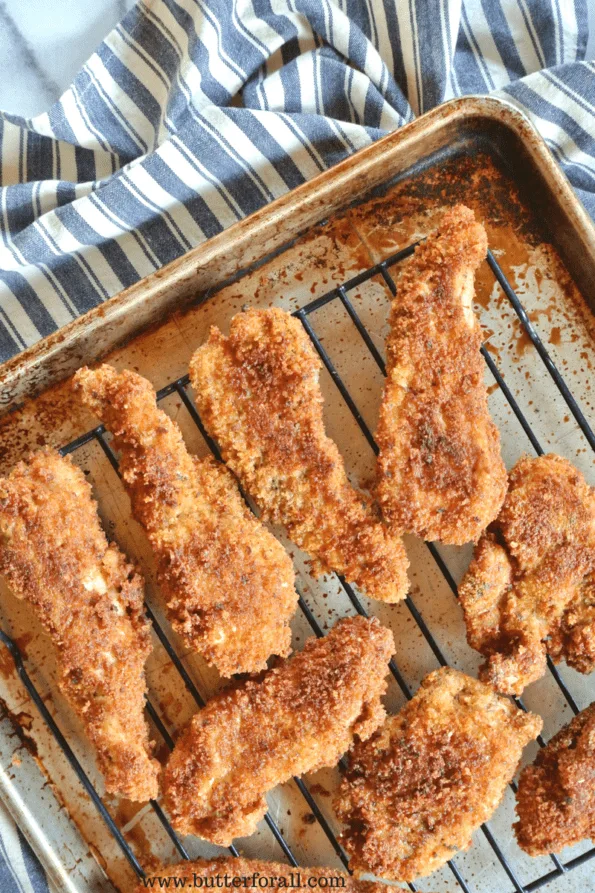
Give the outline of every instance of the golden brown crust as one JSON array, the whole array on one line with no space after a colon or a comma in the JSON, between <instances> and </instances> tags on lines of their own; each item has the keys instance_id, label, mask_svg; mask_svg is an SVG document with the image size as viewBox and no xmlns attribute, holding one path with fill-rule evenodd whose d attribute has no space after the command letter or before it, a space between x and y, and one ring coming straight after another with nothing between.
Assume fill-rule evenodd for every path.
<instances>
[{"instance_id":1,"label":"golden brown crust","mask_svg":"<svg viewBox=\"0 0 595 893\"><path fill-rule=\"evenodd\" d=\"M341 885L333 884L332 889L344 890L348 893L386 893L386 886L378 882L356 880L345 872L323 867L297 868L284 864L253 859L220 857L210 860L202 859L191 862L186 861L175 865L164 865L155 873L150 874L150 878L183 878L194 883L197 890L201 884L196 879L221 878L221 887L233 889L232 879L236 878L247 879L247 884L241 886L242 890L251 889L262 890L263 886L258 884L258 877L269 879L266 889L290 888L300 886L308 886L308 880L316 878L341 879ZM143 893L148 888L140 881L134 893ZM287 883L279 885L278 878L284 878ZM225 877L229 878L229 883L225 884Z\"/></svg>"},{"instance_id":2,"label":"golden brown crust","mask_svg":"<svg viewBox=\"0 0 595 893\"><path fill-rule=\"evenodd\" d=\"M267 310L250 310L233 318L228 339L217 328L212 328L208 342L195 353L189 371L203 423L218 443L224 458L267 517L287 528L290 538L314 558L316 571L336 571L362 588L371 597L390 602L401 600L407 592L407 560L401 539L389 535L374 514L368 499L350 485L337 446L325 435L322 412L322 398L318 378L320 362L300 322L278 308Z\"/></svg>"},{"instance_id":3,"label":"golden brown crust","mask_svg":"<svg viewBox=\"0 0 595 893\"><path fill-rule=\"evenodd\" d=\"M588 838L595 839L595 703L593 703L556 734L544 749L540 751L534 763L523 770L520 777L517 798L517 812L519 819L514 828L519 846L531 856L553 853Z\"/></svg>"},{"instance_id":4,"label":"golden brown crust","mask_svg":"<svg viewBox=\"0 0 595 893\"><path fill-rule=\"evenodd\" d=\"M351 744L355 735L364 740L381 724L385 715L380 699L386 688L387 665L394 647L393 635L376 621L355 617L339 621L324 639L309 639L302 652L265 673L260 680L248 680L217 695L196 715L180 737L163 773L163 794L173 827L183 833L192 833L218 844L229 845L234 838L251 834L267 809L265 793L294 776L334 765Z\"/></svg>"},{"instance_id":5,"label":"golden brown crust","mask_svg":"<svg viewBox=\"0 0 595 893\"><path fill-rule=\"evenodd\" d=\"M556 664L564 660L574 669L584 674L590 674L595 668L595 568L584 576L567 605L559 624L552 629L547 644L547 650Z\"/></svg>"},{"instance_id":6,"label":"golden brown crust","mask_svg":"<svg viewBox=\"0 0 595 893\"><path fill-rule=\"evenodd\" d=\"M247 508L229 471L215 460L194 458L188 453L177 425L157 406L154 388L147 380L129 370L119 373L105 364L95 370L81 369L75 377L75 389L111 432L120 455L121 473L131 499L133 514L146 531L158 563L159 581L167 597L170 621L189 647L198 651L225 676L262 670L271 654L286 656L291 650L290 620L297 606L292 562L284 549Z\"/></svg>"},{"instance_id":7,"label":"golden brown crust","mask_svg":"<svg viewBox=\"0 0 595 893\"><path fill-rule=\"evenodd\" d=\"M357 875L365 871L390 880L410 881L438 869L459 849L468 849L473 834L499 805L507 785L513 777L524 746L539 733L542 723L540 717L524 713L506 698L495 694L491 688L453 669L445 668L427 675L415 696L397 716L393 716L364 744L357 743L348 757L348 768L335 802L337 814L347 827L341 839L350 857L350 865Z\"/></svg>"},{"instance_id":8,"label":"golden brown crust","mask_svg":"<svg viewBox=\"0 0 595 893\"><path fill-rule=\"evenodd\" d=\"M511 471L508 494L499 516L480 540L470 567L459 589L460 601L464 611L469 643L488 658L480 677L503 693L520 694L524 687L545 674L547 653L556 661L563 659L580 672L587 673L595 669L595 491L587 485L581 473L565 459L552 454L533 459L522 458Z\"/></svg>"},{"instance_id":9,"label":"golden brown crust","mask_svg":"<svg viewBox=\"0 0 595 893\"><path fill-rule=\"evenodd\" d=\"M143 580L113 542L109 545L100 524L90 487L80 469L53 450L42 450L14 468L8 478L0 479L0 568L15 595L31 605L56 646L61 689L84 725L88 737L95 748L107 791L134 800L144 801L157 796L159 764L151 756L152 749L144 716L146 685L143 665L151 649L150 626L143 612Z\"/></svg>"},{"instance_id":10,"label":"golden brown crust","mask_svg":"<svg viewBox=\"0 0 595 893\"><path fill-rule=\"evenodd\" d=\"M489 415L481 354L482 332L472 310L474 272L487 254L486 232L469 209L459 204L445 212L440 226L420 244L398 280L398 293L392 304L387 350L387 376L376 437L379 448L377 496L384 516L391 528L446 543L459 544L476 541L487 525L496 517L506 492L506 471L501 458L499 435Z\"/></svg>"}]
</instances>

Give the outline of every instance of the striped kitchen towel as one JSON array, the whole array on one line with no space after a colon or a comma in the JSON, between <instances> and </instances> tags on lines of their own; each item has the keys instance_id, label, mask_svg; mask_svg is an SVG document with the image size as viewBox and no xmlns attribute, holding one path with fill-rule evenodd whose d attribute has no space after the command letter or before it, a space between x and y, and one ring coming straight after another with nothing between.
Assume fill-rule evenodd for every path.
<instances>
[{"instance_id":1,"label":"striped kitchen towel","mask_svg":"<svg viewBox=\"0 0 595 893\"><path fill-rule=\"evenodd\" d=\"M588 27L587 0L263 0L143 0L111 32L59 101L47 112L29 120L0 113L1 199L0 288L0 360L8 357L295 186L440 102L462 94L498 92L529 113L589 211L595 214L595 69L585 58Z\"/></svg>"},{"instance_id":2,"label":"striped kitchen towel","mask_svg":"<svg viewBox=\"0 0 595 893\"><path fill-rule=\"evenodd\" d=\"M530 115L589 212L595 216L595 67L585 59L588 35L588 0L142 0L107 37L68 90L48 112L29 120L0 112L0 359L5 359L321 171L443 101L463 94L499 93ZM18 832L0 809L0 880L2 892L47 890L47 884Z\"/></svg>"}]
</instances>

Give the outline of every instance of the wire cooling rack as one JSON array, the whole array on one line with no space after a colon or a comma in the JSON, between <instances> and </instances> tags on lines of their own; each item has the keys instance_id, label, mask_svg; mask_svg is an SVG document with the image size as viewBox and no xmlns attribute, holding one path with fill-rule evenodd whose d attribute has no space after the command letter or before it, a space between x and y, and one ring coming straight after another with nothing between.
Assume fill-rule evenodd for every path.
<instances>
[{"instance_id":1,"label":"wire cooling rack","mask_svg":"<svg viewBox=\"0 0 595 893\"><path fill-rule=\"evenodd\" d=\"M381 372L385 374L384 361L349 297L351 291L375 277L381 277L394 297L398 291L391 270L413 253L415 245L410 245L293 312L303 325L331 378L372 450L378 452L374 438L358 407L317 334L311 318L315 311L332 302L340 302ZM146 876L143 868L55 721L27 672L19 648L1 629L0 639L10 650L19 676L51 733L123 854L139 878ZM493 255L488 251L488 264L557 388L592 449L595 450L595 435L565 381L531 322L522 304ZM530 893L595 857L595 847L563 863L556 855L550 855L552 869L524 885L488 826L483 825L481 830L516 893ZM544 450L487 349L483 346L481 351L488 368L537 455L542 455ZM190 377L186 375L162 388L157 395L158 402L176 392L213 454L221 459L217 445L208 435L188 391ZM146 610L158 638L198 707L204 706L205 701L150 607L146 604ZM348 870L348 858L303 779L294 778L297 787L343 865ZM66 456L95 440L115 470L119 474L118 460L109 443L104 426L98 426L63 447L60 452ZM425 622L412 597L408 595L405 604L440 665L448 665L444 653ZM151 807L182 859L190 859L189 854L157 801L151 801ZM266 824L290 864L297 868L298 862L277 823L268 813L265 818ZM149 717L168 748L173 749L174 743L158 712L148 698L146 706ZM548 658L549 672L575 715L580 709L552 661ZM456 598L457 588L455 581L433 543L425 543L429 552ZM340 584L356 612L363 616L368 616L363 604L348 582L339 576ZM306 601L299 595L298 604L314 634L319 637L325 635ZM395 661L391 660L389 669L404 696L409 699L413 696ZM463 893L473 893L473 888L453 861L447 864ZM521 709L526 709L521 699L514 699ZM232 855L239 855L233 844L229 849ZM546 744L540 735L538 742L542 748ZM411 883L408 888L416 892L417 886Z\"/></svg>"}]
</instances>

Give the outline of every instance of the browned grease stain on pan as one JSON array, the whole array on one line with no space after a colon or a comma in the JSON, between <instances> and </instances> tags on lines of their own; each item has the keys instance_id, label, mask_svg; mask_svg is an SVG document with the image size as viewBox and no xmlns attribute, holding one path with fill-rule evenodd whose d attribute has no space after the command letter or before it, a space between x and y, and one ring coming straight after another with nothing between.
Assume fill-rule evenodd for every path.
<instances>
[{"instance_id":1,"label":"browned grease stain on pan","mask_svg":"<svg viewBox=\"0 0 595 893\"><path fill-rule=\"evenodd\" d=\"M149 838L142 825L142 816L135 821L136 816L142 810L144 805L125 800L120 800L114 815L115 823L121 828L126 828L126 840L132 847L143 868L149 872L156 869L159 865L159 861L153 852Z\"/></svg>"},{"instance_id":2,"label":"browned grease stain on pan","mask_svg":"<svg viewBox=\"0 0 595 893\"><path fill-rule=\"evenodd\" d=\"M10 679L15 676L16 672L15 665L9 650L4 645L0 645L0 676L5 679Z\"/></svg>"}]
</instances>

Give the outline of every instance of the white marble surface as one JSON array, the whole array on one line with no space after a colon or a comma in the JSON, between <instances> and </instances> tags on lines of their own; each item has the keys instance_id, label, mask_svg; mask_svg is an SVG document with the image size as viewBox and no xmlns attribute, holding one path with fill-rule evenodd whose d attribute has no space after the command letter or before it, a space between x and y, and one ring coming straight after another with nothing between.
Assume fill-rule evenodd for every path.
<instances>
[{"instance_id":1,"label":"white marble surface","mask_svg":"<svg viewBox=\"0 0 595 893\"><path fill-rule=\"evenodd\" d=\"M0 0L0 109L29 117L47 110L68 86L80 68L112 28L134 4L134 0Z\"/></svg>"}]
</instances>

